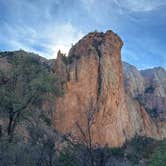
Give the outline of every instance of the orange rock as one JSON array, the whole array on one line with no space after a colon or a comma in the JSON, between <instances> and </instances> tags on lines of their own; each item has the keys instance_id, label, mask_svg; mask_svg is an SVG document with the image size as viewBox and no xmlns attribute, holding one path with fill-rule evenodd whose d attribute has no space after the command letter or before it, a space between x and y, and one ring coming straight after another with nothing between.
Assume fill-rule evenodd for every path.
<instances>
[{"instance_id":1,"label":"orange rock","mask_svg":"<svg viewBox=\"0 0 166 166\"><path fill-rule=\"evenodd\" d=\"M55 106L56 110L54 114L54 125L61 133L65 134L70 133L77 139L85 141L85 136L88 140L88 128L90 128L90 136L92 139L93 144L104 146L106 145L111 146L121 146L126 140L132 138L135 134L153 137L159 139L163 138L166 133L164 127L159 131L157 125L150 117L142 106L136 101L127 96L124 91L121 56L121 48L123 44L122 40L116 34L111 31L107 31L106 33L90 33L79 41L78 43L71 48L71 49L67 58L59 52L54 65L54 72L60 76L65 92L64 96L56 99ZM92 111L90 126L88 123L88 119ZM164 123L159 125L164 126Z\"/></svg>"},{"instance_id":2,"label":"orange rock","mask_svg":"<svg viewBox=\"0 0 166 166\"><path fill-rule=\"evenodd\" d=\"M65 79L65 95L62 97L57 99L55 107L56 107L55 120L54 120L56 128L63 133L71 132L75 136L80 136L80 132L76 124L78 123L82 127L85 132L87 131L86 123L87 119L86 113L89 109L90 102L93 101L94 116L94 120L93 125L91 130L93 137L93 143L98 144L104 146L104 145L117 146L122 145L128 137L130 137L131 128L129 114L126 105L124 94L122 71L122 67L120 53L121 48L123 44L120 38L110 30L105 33L91 33L86 36L75 45L70 51L68 59L69 61L66 65L63 61L63 57L58 55L57 61L54 68L59 73L57 74L63 75L63 82Z\"/></svg>"}]
</instances>

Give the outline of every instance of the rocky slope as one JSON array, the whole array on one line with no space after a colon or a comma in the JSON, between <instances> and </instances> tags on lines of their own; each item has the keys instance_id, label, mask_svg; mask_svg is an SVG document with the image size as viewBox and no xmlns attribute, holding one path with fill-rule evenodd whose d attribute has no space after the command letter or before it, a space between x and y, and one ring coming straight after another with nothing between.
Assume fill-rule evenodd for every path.
<instances>
[{"instance_id":1,"label":"rocky slope","mask_svg":"<svg viewBox=\"0 0 166 166\"><path fill-rule=\"evenodd\" d=\"M133 128L137 135L143 135L154 138L159 139L165 138L166 136L166 111L165 107L166 102L165 101L166 99L164 95L165 90L165 83L164 83L166 76L166 72L165 70L161 68L157 68L145 70L143 71L139 71L133 66L124 62L123 65L124 82L127 99L128 106L130 111L130 115Z\"/></svg>"},{"instance_id":2,"label":"rocky slope","mask_svg":"<svg viewBox=\"0 0 166 166\"><path fill-rule=\"evenodd\" d=\"M123 62L123 70L124 80L125 88L127 93L134 98L143 93L144 93L145 89L144 83L144 79L141 74L137 69L136 67L125 62Z\"/></svg>"},{"instance_id":3,"label":"rocky slope","mask_svg":"<svg viewBox=\"0 0 166 166\"><path fill-rule=\"evenodd\" d=\"M161 67L150 69L138 71L135 67L124 62L123 65L124 81L126 92L129 96L138 100L140 104L144 106L146 110L152 118L156 118L160 120L161 121L165 121L166 119L166 108L165 110L166 102L166 71L162 68Z\"/></svg>"},{"instance_id":4,"label":"rocky slope","mask_svg":"<svg viewBox=\"0 0 166 166\"><path fill-rule=\"evenodd\" d=\"M113 146L120 146L128 139L129 139L135 135L143 135L157 139L161 139L166 136L165 126L165 122L160 123L159 119L154 119L147 113L145 103L141 102L144 93L147 89L145 79L143 75L143 70L141 73L134 67L128 64L124 65L125 86L127 93L124 92L122 65L120 52L123 44L120 38L116 34L111 31L107 31L106 33L99 33L95 32L89 34L79 41L76 45L71 48L68 58L63 55L59 52L53 68L54 68L54 72L60 75L62 84L65 90L65 95L57 100L55 104L56 111L54 115L54 123L60 132L65 134L69 133L75 137L81 139L90 139L88 138L83 138L84 132L87 136L90 128L90 135L93 143L102 146L106 145ZM91 121L89 126L88 121ZM141 96L141 99L137 98Z\"/></svg>"}]
</instances>

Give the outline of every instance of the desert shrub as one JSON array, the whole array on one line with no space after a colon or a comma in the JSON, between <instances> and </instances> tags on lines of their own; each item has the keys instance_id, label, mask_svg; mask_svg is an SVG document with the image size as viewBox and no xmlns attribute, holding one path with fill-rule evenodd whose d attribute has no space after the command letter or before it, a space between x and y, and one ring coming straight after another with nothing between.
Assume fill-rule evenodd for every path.
<instances>
[{"instance_id":1,"label":"desert shrub","mask_svg":"<svg viewBox=\"0 0 166 166\"><path fill-rule=\"evenodd\" d=\"M154 109L146 109L148 113L149 113L152 118L156 118L160 115L159 114L157 110L157 108L152 108Z\"/></svg>"},{"instance_id":2,"label":"desert shrub","mask_svg":"<svg viewBox=\"0 0 166 166\"><path fill-rule=\"evenodd\" d=\"M78 164L77 156L74 155L74 151L70 150L72 149L66 148L64 149L60 152L60 154L58 160L58 165L61 166L66 166L64 165L69 166L74 166Z\"/></svg>"},{"instance_id":3,"label":"desert shrub","mask_svg":"<svg viewBox=\"0 0 166 166\"><path fill-rule=\"evenodd\" d=\"M152 85L150 86L145 89L145 93L153 93L155 89L155 87L153 87Z\"/></svg>"},{"instance_id":4,"label":"desert shrub","mask_svg":"<svg viewBox=\"0 0 166 166\"><path fill-rule=\"evenodd\" d=\"M166 142L162 142L164 143L161 143L161 145L158 145L160 146L156 148L150 158L149 165L152 166L165 166L166 162Z\"/></svg>"},{"instance_id":5,"label":"desert shrub","mask_svg":"<svg viewBox=\"0 0 166 166\"><path fill-rule=\"evenodd\" d=\"M130 144L131 144L135 151L140 152L142 152L149 144L153 142L153 139L145 137L135 136L136 137L132 139Z\"/></svg>"},{"instance_id":6,"label":"desert shrub","mask_svg":"<svg viewBox=\"0 0 166 166\"><path fill-rule=\"evenodd\" d=\"M115 156L123 157L124 155L124 149L122 148L113 148L110 150L112 155Z\"/></svg>"},{"instance_id":7,"label":"desert shrub","mask_svg":"<svg viewBox=\"0 0 166 166\"><path fill-rule=\"evenodd\" d=\"M147 158L149 154L150 154L152 150L151 145L152 147L155 141L153 139L145 137L135 136L131 141L127 142L125 146L127 146L124 149L125 157L130 161L134 164L133 165L139 164L139 161L144 158Z\"/></svg>"},{"instance_id":8,"label":"desert shrub","mask_svg":"<svg viewBox=\"0 0 166 166\"><path fill-rule=\"evenodd\" d=\"M40 62L36 56L31 56L27 55L26 56L24 52L20 52L19 55L11 53L10 62L12 67L8 73L6 77L8 78L7 81L1 81L0 88L0 112L4 113L8 119L9 122L7 127L7 132L10 141L12 141L16 128L20 123L23 119L27 118L27 113L32 109L37 108L41 105L43 101L50 100L57 96L61 95L62 91L59 85L59 81L57 76L52 73L45 65ZM44 118L45 122L49 124L49 118ZM1 78L3 70L1 71L0 78Z\"/></svg>"}]
</instances>

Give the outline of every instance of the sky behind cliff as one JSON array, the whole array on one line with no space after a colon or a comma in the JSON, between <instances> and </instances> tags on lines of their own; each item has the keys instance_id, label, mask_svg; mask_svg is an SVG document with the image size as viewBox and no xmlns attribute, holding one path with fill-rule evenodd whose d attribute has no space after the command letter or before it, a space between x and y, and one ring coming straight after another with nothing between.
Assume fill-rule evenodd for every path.
<instances>
[{"instance_id":1,"label":"sky behind cliff","mask_svg":"<svg viewBox=\"0 0 166 166\"><path fill-rule=\"evenodd\" d=\"M82 37L89 32L95 30L100 31L104 31L111 29L119 35L125 43L122 50L122 59L140 68L147 68L155 66L162 66L166 68L166 22L166 0L88 0L14 0L0 0L0 50L11 50L24 49L27 51L35 52L48 58L55 58L58 49L62 49L62 52L67 52L70 47Z\"/></svg>"}]
</instances>

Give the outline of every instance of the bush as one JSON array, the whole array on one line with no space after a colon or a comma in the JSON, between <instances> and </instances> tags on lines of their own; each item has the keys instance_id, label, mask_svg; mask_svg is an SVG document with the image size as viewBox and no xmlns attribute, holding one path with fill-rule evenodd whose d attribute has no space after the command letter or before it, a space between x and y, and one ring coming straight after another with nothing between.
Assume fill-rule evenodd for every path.
<instances>
[{"instance_id":1,"label":"bush","mask_svg":"<svg viewBox=\"0 0 166 166\"><path fill-rule=\"evenodd\" d=\"M61 151L59 157L58 162L59 164L57 165L62 166L75 166L78 161L77 162L77 157L73 155L73 152L67 148L65 148L65 149Z\"/></svg>"},{"instance_id":2,"label":"bush","mask_svg":"<svg viewBox=\"0 0 166 166\"><path fill-rule=\"evenodd\" d=\"M149 144L151 144L153 141L151 138L143 137L136 136L133 140L132 138L131 144L134 149L137 153L139 152L143 152Z\"/></svg>"},{"instance_id":3,"label":"bush","mask_svg":"<svg viewBox=\"0 0 166 166\"><path fill-rule=\"evenodd\" d=\"M156 118L160 115L159 114L156 108L152 108L154 109L147 109L147 111L150 115L152 118Z\"/></svg>"},{"instance_id":4,"label":"bush","mask_svg":"<svg viewBox=\"0 0 166 166\"><path fill-rule=\"evenodd\" d=\"M153 153L149 162L149 165L152 166L165 166L166 164L166 143L163 142Z\"/></svg>"},{"instance_id":5,"label":"bush","mask_svg":"<svg viewBox=\"0 0 166 166\"><path fill-rule=\"evenodd\" d=\"M145 93L153 93L155 89L155 87L153 87L152 85L150 86L145 89Z\"/></svg>"}]
</instances>

